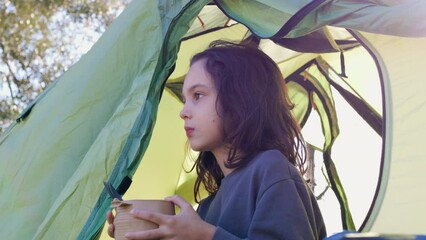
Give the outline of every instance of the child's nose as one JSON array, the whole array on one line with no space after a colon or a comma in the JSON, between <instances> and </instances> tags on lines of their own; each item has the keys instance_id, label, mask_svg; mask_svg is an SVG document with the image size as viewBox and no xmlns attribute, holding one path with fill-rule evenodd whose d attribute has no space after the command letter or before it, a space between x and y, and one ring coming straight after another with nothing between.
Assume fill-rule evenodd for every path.
<instances>
[{"instance_id":1,"label":"child's nose","mask_svg":"<svg viewBox=\"0 0 426 240\"><path fill-rule=\"evenodd\" d=\"M180 113L180 117L183 119L185 119L189 118L189 115L187 107L184 105L184 106Z\"/></svg>"}]
</instances>

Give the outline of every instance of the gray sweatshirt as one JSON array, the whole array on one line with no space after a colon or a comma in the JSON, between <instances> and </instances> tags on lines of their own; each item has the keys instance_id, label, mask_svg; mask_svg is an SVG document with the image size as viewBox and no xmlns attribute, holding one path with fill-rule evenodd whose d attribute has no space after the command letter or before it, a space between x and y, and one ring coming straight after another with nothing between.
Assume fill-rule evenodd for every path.
<instances>
[{"instance_id":1,"label":"gray sweatshirt","mask_svg":"<svg viewBox=\"0 0 426 240\"><path fill-rule=\"evenodd\" d=\"M218 240L251 239L257 240L280 239L323 239L326 235L325 226L317 203L315 198L298 171L279 150L269 150L260 153L247 165L229 174L222 180L221 185L217 193L206 198L199 205L198 212L201 218L211 224L217 226L213 239Z\"/></svg>"}]
</instances>

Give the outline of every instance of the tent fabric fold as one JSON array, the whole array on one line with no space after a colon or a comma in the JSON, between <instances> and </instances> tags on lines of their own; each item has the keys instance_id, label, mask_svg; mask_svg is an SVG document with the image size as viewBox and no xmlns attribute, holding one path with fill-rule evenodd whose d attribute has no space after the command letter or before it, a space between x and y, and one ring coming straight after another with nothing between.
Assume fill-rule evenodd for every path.
<instances>
[{"instance_id":1,"label":"tent fabric fold","mask_svg":"<svg viewBox=\"0 0 426 240\"><path fill-rule=\"evenodd\" d=\"M277 1L263 1L259 0L243 1L242 0L236 1L216 0L216 2L227 15L239 22L244 24L257 35L263 38L276 37L283 37L290 38L299 37L315 31L326 25L382 34L411 37L420 37L426 35L426 25L425 21L420 21L424 14L424 9L426 9L426 2L417 0L395 1L372 0L364 1L340 0L326 0L304 1L294 0L288 1L284 4ZM399 17L403 16L404 21Z\"/></svg>"}]
</instances>

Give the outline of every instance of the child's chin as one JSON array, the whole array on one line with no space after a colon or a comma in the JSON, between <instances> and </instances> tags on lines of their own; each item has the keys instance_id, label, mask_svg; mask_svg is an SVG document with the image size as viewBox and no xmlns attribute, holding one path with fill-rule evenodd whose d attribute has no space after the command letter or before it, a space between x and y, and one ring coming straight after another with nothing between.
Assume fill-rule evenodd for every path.
<instances>
[{"instance_id":1,"label":"child's chin","mask_svg":"<svg viewBox=\"0 0 426 240\"><path fill-rule=\"evenodd\" d=\"M191 149L194 151L201 152L201 151L205 151L205 150L202 146L195 144L190 144Z\"/></svg>"}]
</instances>

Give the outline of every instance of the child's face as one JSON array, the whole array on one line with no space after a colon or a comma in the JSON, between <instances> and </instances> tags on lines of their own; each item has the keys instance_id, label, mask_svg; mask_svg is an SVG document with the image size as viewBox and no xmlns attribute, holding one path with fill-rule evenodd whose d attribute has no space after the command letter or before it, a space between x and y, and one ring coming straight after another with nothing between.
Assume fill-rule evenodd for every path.
<instances>
[{"instance_id":1,"label":"child's face","mask_svg":"<svg viewBox=\"0 0 426 240\"><path fill-rule=\"evenodd\" d=\"M179 115L185 122L185 129L191 148L196 151L209 151L214 152L219 151L224 147L223 138L224 140L223 133L222 120L218 115L216 108L217 90L209 74L204 68L204 64L205 60L202 59L193 63L185 79L182 92L185 100L184 107Z\"/></svg>"}]
</instances>

